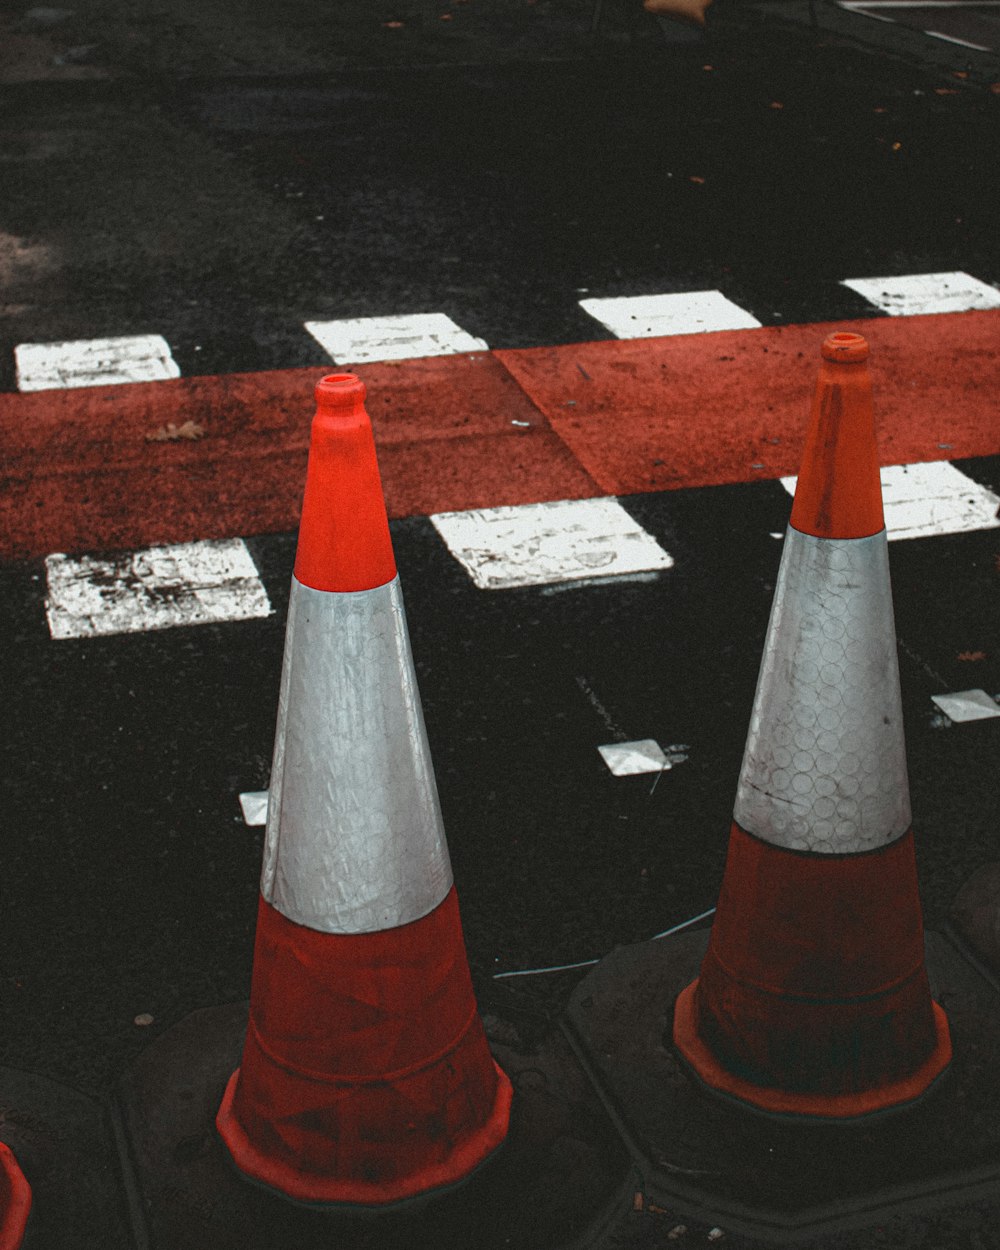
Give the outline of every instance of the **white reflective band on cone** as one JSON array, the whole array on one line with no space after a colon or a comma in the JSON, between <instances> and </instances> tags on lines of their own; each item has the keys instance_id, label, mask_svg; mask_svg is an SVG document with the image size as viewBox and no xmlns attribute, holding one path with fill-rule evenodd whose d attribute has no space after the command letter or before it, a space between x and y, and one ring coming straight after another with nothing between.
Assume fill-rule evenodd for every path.
<instances>
[{"instance_id":1,"label":"white reflective band on cone","mask_svg":"<svg viewBox=\"0 0 1000 1250\"><path fill-rule=\"evenodd\" d=\"M411 922L433 911L451 889L452 875L410 648L399 582L397 578L380 588L350 593L319 592L293 579L287 626L261 885L263 897L290 920L319 931L346 934L374 932Z\"/></svg>"},{"instance_id":2,"label":"white reflective band on cone","mask_svg":"<svg viewBox=\"0 0 1000 1250\"><path fill-rule=\"evenodd\" d=\"M733 817L743 829L777 846L823 853L847 853L873 850L902 836L911 824L886 531L861 539L827 539L804 534L790 527L786 536Z\"/></svg>"}]
</instances>

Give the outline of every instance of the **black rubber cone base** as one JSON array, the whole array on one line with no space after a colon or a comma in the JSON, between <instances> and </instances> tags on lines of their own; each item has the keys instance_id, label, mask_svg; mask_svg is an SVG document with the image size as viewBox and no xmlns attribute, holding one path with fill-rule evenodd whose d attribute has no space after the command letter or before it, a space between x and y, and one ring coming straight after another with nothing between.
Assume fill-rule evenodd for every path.
<instances>
[{"instance_id":1,"label":"black rubber cone base","mask_svg":"<svg viewBox=\"0 0 1000 1250\"><path fill-rule=\"evenodd\" d=\"M32 1205L21 1250L124 1250L132 1245L126 1218L112 1128L105 1108L98 1102L66 1086L37 1075L9 1069L0 1069L0 1140L10 1147L32 1190Z\"/></svg>"},{"instance_id":2,"label":"black rubber cone base","mask_svg":"<svg viewBox=\"0 0 1000 1250\"><path fill-rule=\"evenodd\" d=\"M247 1017L245 1003L196 1012L154 1042L120 1083L115 1096L135 1199L136 1242L153 1250L294 1250L374 1248L381 1250L489 1250L514 1247L539 1250L596 1246L631 1207L636 1178L627 1152L561 1030L544 1022L483 1017L493 1052L513 1082L515 1093L510 1132L504 1145L460 1186L427 1199L376 1212L299 1205L249 1182L237 1172L213 1125L226 1081L239 1063Z\"/></svg>"},{"instance_id":3,"label":"black rubber cone base","mask_svg":"<svg viewBox=\"0 0 1000 1250\"><path fill-rule=\"evenodd\" d=\"M924 1097L895 1112L834 1125L765 1115L704 1089L674 1052L671 1037L673 1003L678 993L697 976L708 939L706 931L617 949L578 984L566 1011L566 1031L593 1078L636 1161L649 1199L699 1221L774 1243L796 1242L824 1233L883 1223L937 1207L998 1195L1000 1161L1000 996L951 943L936 934L926 934L931 991L948 1015L954 1051L952 1064Z\"/></svg>"},{"instance_id":4,"label":"black rubber cone base","mask_svg":"<svg viewBox=\"0 0 1000 1250\"><path fill-rule=\"evenodd\" d=\"M952 909L951 928L957 938L969 951L973 958L981 964L986 975L1000 984L1000 863L988 863L975 872L963 885L957 895Z\"/></svg>"}]
</instances>

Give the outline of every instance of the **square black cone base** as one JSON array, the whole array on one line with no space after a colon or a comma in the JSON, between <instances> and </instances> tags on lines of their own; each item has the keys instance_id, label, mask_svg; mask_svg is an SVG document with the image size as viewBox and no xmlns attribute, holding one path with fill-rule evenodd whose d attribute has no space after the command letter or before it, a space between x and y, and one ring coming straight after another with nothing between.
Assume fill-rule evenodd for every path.
<instances>
[{"instance_id":1,"label":"square black cone base","mask_svg":"<svg viewBox=\"0 0 1000 1250\"><path fill-rule=\"evenodd\" d=\"M765 1115L707 1090L678 1058L671 1041L674 999L698 975L709 934L703 931L616 949L576 986L566 1012L567 1033L590 1072L635 1159L649 1199L692 1218L772 1243L789 1243L841 1229L860 1228L939 1207L999 1196L1000 1175L1000 996L951 943L935 933L926 933L927 961L933 995L948 1015L954 1051L952 1064L924 1097L899 1111L832 1125Z\"/></svg>"},{"instance_id":2,"label":"square black cone base","mask_svg":"<svg viewBox=\"0 0 1000 1250\"><path fill-rule=\"evenodd\" d=\"M32 1190L32 1206L21 1250L125 1250L133 1244L129 1234L112 1128L106 1109L98 1102L62 1084L37 1075L11 1069L0 1069L0 1138L12 1151Z\"/></svg>"},{"instance_id":3,"label":"square black cone base","mask_svg":"<svg viewBox=\"0 0 1000 1250\"><path fill-rule=\"evenodd\" d=\"M1000 987L1000 863L993 862L982 866L963 884L954 901L948 931L963 947L971 959L979 965L985 976Z\"/></svg>"},{"instance_id":4,"label":"square black cone base","mask_svg":"<svg viewBox=\"0 0 1000 1250\"><path fill-rule=\"evenodd\" d=\"M213 1125L226 1082L240 1060L247 1017L245 1003L195 1012L154 1042L121 1081L115 1096L135 1199L137 1243L152 1250L324 1250L369 1247L381 1250L488 1250L517 1247L526 1250L569 1250L602 1244L605 1234L631 1205L636 1179L629 1155L562 1032L546 1020L483 1017L493 1052L515 1087L511 1127L505 1144L462 1184L427 1201L377 1213L300 1206L249 1182L237 1172Z\"/></svg>"}]
</instances>

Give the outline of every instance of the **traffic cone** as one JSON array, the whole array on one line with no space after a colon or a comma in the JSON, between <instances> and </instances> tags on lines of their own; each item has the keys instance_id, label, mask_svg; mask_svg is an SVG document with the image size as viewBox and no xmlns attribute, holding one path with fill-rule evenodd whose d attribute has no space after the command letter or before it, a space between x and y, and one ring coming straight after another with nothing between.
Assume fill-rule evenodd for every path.
<instances>
[{"instance_id":1,"label":"traffic cone","mask_svg":"<svg viewBox=\"0 0 1000 1250\"><path fill-rule=\"evenodd\" d=\"M672 1037L683 1059L708 1088L768 1112L840 1120L868 1115L918 1099L950 1063L951 1047L947 1019L929 992L911 825L894 624L866 341L858 334L835 333L825 340L802 466L783 550L737 794L725 872L710 941L698 978L677 996Z\"/></svg>"},{"instance_id":2,"label":"traffic cone","mask_svg":"<svg viewBox=\"0 0 1000 1250\"><path fill-rule=\"evenodd\" d=\"M0 1143L0 1250L18 1250L22 1243L32 1200L31 1189L19 1166L13 1153L6 1144Z\"/></svg>"},{"instance_id":3,"label":"traffic cone","mask_svg":"<svg viewBox=\"0 0 1000 1250\"><path fill-rule=\"evenodd\" d=\"M414 670L363 385L354 375L336 373L319 381L286 635L254 956L249 1024L240 1067L229 1080L215 1123L242 1174L297 1201L382 1207L458 1184L505 1141L512 1095L510 1082L491 1057L474 996Z\"/></svg>"}]
</instances>

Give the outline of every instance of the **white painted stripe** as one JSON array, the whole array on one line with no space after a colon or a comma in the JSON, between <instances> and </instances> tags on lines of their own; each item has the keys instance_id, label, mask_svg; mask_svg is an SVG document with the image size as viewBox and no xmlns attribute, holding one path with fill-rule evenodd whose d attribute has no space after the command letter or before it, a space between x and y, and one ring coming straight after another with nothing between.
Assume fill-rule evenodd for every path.
<instances>
[{"instance_id":1,"label":"white painted stripe","mask_svg":"<svg viewBox=\"0 0 1000 1250\"><path fill-rule=\"evenodd\" d=\"M615 577L673 567L673 558L612 498L598 498L435 514L430 519L452 553L480 589L498 589Z\"/></svg>"},{"instance_id":2,"label":"white painted stripe","mask_svg":"<svg viewBox=\"0 0 1000 1250\"><path fill-rule=\"evenodd\" d=\"M846 279L841 283L890 315L897 316L920 315L1000 308L1000 291L966 273L958 271L879 278Z\"/></svg>"},{"instance_id":3,"label":"white painted stripe","mask_svg":"<svg viewBox=\"0 0 1000 1250\"><path fill-rule=\"evenodd\" d=\"M896 540L975 531L1000 526L997 510L1000 505L1000 497L971 479L947 461L888 466L881 469L884 512L889 540ZM783 485L793 496L797 477L781 478Z\"/></svg>"},{"instance_id":4,"label":"white painted stripe","mask_svg":"<svg viewBox=\"0 0 1000 1250\"><path fill-rule=\"evenodd\" d=\"M878 20L892 24L896 24L896 19L886 15L871 11L865 6L845 2L845 0L840 0L841 7L853 12L858 13L871 19Z\"/></svg>"},{"instance_id":5,"label":"white painted stripe","mask_svg":"<svg viewBox=\"0 0 1000 1250\"><path fill-rule=\"evenodd\" d=\"M260 791L256 792L244 792L239 795L239 800L245 822L248 827L261 827L266 825L269 795L269 791Z\"/></svg>"},{"instance_id":6,"label":"white painted stripe","mask_svg":"<svg viewBox=\"0 0 1000 1250\"><path fill-rule=\"evenodd\" d=\"M407 315L306 322L304 327L320 344L335 362L344 364L426 357L489 350L486 341L471 336L443 313Z\"/></svg>"},{"instance_id":7,"label":"white painted stripe","mask_svg":"<svg viewBox=\"0 0 1000 1250\"><path fill-rule=\"evenodd\" d=\"M937 38L959 46L974 50L985 51L993 51L990 47L959 38L955 36L934 30L927 29L923 32L929 36Z\"/></svg>"},{"instance_id":8,"label":"white painted stripe","mask_svg":"<svg viewBox=\"0 0 1000 1250\"><path fill-rule=\"evenodd\" d=\"M1000 705L987 693L979 688L961 692L931 696L932 700L951 721L960 722L1000 717Z\"/></svg>"},{"instance_id":9,"label":"white painted stripe","mask_svg":"<svg viewBox=\"0 0 1000 1250\"><path fill-rule=\"evenodd\" d=\"M581 307L620 339L627 339L753 328L758 328L762 323L716 290L694 292L583 300L579 301Z\"/></svg>"},{"instance_id":10,"label":"white painted stripe","mask_svg":"<svg viewBox=\"0 0 1000 1250\"><path fill-rule=\"evenodd\" d=\"M47 585L46 611L51 635L55 640L160 630L174 627L267 617L273 611L245 542L233 539L167 546L100 557L72 557L57 553L46 558Z\"/></svg>"},{"instance_id":11,"label":"white painted stripe","mask_svg":"<svg viewBox=\"0 0 1000 1250\"><path fill-rule=\"evenodd\" d=\"M956 6L956 0L839 0L840 6L846 9L892 8L941 8L948 9L958 7L964 8L973 7L1000 7L1000 0L969 0L965 3Z\"/></svg>"},{"instance_id":12,"label":"white painted stripe","mask_svg":"<svg viewBox=\"0 0 1000 1250\"><path fill-rule=\"evenodd\" d=\"M180 376L180 370L172 357L168 343L161 335L150 334L64 342L20 344L14 348L18 389L22 392L166 380Z\"/></svg>"}]
</instances>

